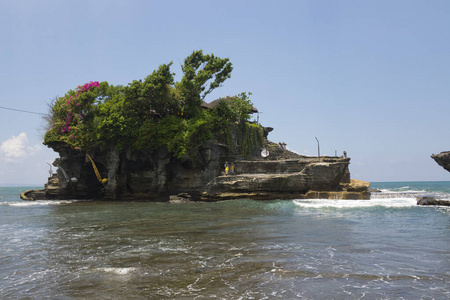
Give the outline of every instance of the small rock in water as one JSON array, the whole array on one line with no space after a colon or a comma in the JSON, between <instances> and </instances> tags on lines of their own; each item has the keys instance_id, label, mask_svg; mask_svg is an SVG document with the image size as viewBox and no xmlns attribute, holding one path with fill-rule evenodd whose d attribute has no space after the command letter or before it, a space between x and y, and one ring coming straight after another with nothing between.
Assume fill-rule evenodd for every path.
<instances>
[{"instance_id":1,"label":"small rock in water","mask_svg":"<svg viewBox=\"0 0 450 300\"><path fill-rule=\"evenodd\" d=\"M417 203L417 205L429 205L446 206L450 206L450 200L437 199L433 196L428 195L426 196L422 196L416 197Z\"/></svg>"},{"instance_id":2,"label":"small rock in water","mask_svg":"<svg viewBox=\"0 0 450 300\"><path fill-rule=\"evenodd\" d=\"M169 201L170 203L174 203L178 204L187 203L191 202L192 197L189 194L185 193L181 193L177 195L172 195L169 197Z\"/></svg>"}]
</instances>

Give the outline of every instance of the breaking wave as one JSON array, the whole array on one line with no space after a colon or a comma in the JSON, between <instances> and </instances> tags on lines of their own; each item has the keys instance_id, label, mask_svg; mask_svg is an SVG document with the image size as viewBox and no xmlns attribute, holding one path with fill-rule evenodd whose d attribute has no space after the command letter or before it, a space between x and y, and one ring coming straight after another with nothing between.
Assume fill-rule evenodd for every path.
<instances>
[{"instance_id":1,"label":"breaking wave","mask_svg":"<svg viewBox=\"0 0 450 300\"><path fill-rule=\"evenodd\" d=\"M308 208L353 208L382 207L412 207L417 205L416 202L417 202L415 198L387 198L385 199L357 200L340 200L318 199L293 200L294 204L301 207Z\"/></svg>"}]
</instances>

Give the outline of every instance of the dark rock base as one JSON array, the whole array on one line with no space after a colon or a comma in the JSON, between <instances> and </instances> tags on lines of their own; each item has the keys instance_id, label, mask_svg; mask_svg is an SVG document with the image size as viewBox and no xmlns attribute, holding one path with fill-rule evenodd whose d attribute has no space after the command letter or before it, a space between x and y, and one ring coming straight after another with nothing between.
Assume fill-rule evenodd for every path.
<instances>
[{"instance_id":1,"label":"dark rock base","mask_svg":"<svg viewBox=\"0 0 450 300\"><path fill-rule=\"evenodd\" d=\"M450 200L436 199L432 196L425 196L421 197L417 197L417 205L428 206L450 206Z\"/></svg>"}]
</instances>

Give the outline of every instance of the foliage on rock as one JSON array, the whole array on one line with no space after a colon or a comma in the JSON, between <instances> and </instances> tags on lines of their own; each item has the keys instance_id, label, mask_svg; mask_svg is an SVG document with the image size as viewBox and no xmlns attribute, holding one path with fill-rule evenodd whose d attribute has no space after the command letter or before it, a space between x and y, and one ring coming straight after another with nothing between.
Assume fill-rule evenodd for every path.
<instances>
[{"instance_id":1,"label":"foliage on rock","mask_svg":"<svg viewBox=\"0 0 450 300\"><path fill-rule=\"evenodd\" d=\"M200 107L204 98L222 83L231 76L232 66L228 58L222 59L211 54L205 56L201 50L199 51L195 51L185 59L182 69L184 75L181 81L175 85L180 92L184 112L188 117L192 117L196 115L201 111ZM210 83L208 89L206 83ZM210 82L213 78L215 79L211 82Z\"/></svg>"},{"instance_id":2,"label":"foliage on rock","mask_svg":"<svg viewBox=\"0 0 450 300\"><path fill-rule=\"evenodd\" d=\"M134 150L155 149L165 147L178 158L194 154L204 141L212 139L229 144L230 148L244 155L248 155L249 150L262 138L261 126L248 123L252 106L249 95L244 93L231 97L221 98L217 106L210 110L202 109L202 99L231 76L232 66L227 58L222 59L211 54L206 56L200 51L194 51L185 61L182 67L183 76L180 82L174 82L174 74L170 70L172 63L162 65L143 80L135 80L126 86L114 86L104 82L90 82L69 91L52 104L49 118L49 129L45 135L44 144L55 142L65 142L75 149L86 149L103 148L111 145L118 149L130 148ZM238 134L237 143L231 137Z\"/></svg>"}]
</instances>

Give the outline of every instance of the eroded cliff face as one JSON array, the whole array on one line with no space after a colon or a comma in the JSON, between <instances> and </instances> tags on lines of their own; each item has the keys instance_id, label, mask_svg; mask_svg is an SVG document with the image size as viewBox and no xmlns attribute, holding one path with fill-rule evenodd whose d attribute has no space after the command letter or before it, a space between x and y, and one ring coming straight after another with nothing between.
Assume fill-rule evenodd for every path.
<instances>
[{"instance_id":1,"label":"eroded cliff face","mask_svg":"<svg viewBox=\"0 0 450 300\"><path fill-rule=\"evenodd\" d=\"M281 149L277 157L271 157L272 160L264 160L255 155L249 160L244 160L236 155L230 155L228 146L209 141L202 145L195 156L188 159L176 159L164 147L151 151L119 151L114 148L87 153L80 150L75 150L63 143L53 143L48 145L61 156L53 164L59 167L56 178L51 179L59 184L59 188L55 189L53 184L48 184L47 196L51 198L64 199L98 198L112 200L145 200L168 201L171 195L188 195L189 199L209 201L237 198L271 199L300 198L312 191L323 192L345 192L346 186L350 183L349 158L331 157L303 157ZM225 175L224 166L226 162L234 162L236 172L232 175ZM104 184L97 178L92 165L86 154L90 156L95 163L101 177L109 180ZM348 197L354 199L366 199L369 193L360 193ZM255 145L255 153L259 153L262 145Z\"/></svg>"},{"instance_id":2,"label":"eroded cliff face","mask_svg":"<svg viewBox=\"0 0 450 300\"><path fill-rule=\"evenodd\" d=\"M222 162L227 158L227 148L217 143L207 142L199 151L197 156L193 159L180 160L173 157L164 147L153 151L124 151L120 152L113 148L89 153L103 179L107 177L108 181L104 186L96 177L93 166L86 156L86 152L72 149L65 143L55 143L48 145L61 156L53 164L59 167L57 174L60 185L59 191L55 197L62 198L91 198L116 199L150 199L159 200L167 198L169 194L186 193L198 194L201 188L214 178L220 175ZM68 176L69 180L65 179L64 170Z\"/></svg>"},{"instance_id":3,"label":"eroded cliff face","mask_svg":"<svg viewBox=\"0 0 450 300\"><path fill-rule=\"evenodd\" d=\"M446 170L450 172L450 151L441 152L441 153L436 155L434 154L430 156L441 166Z\"/></svg>"}]
</instances>

